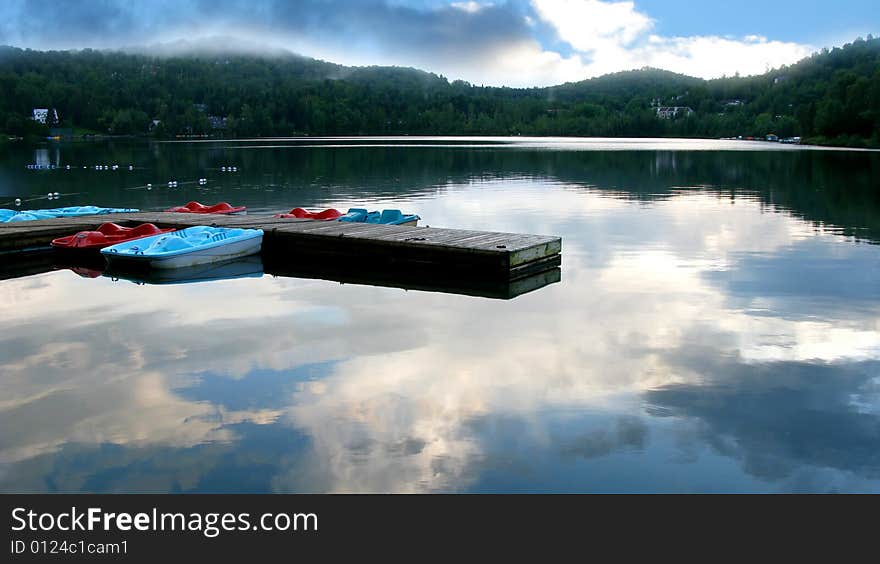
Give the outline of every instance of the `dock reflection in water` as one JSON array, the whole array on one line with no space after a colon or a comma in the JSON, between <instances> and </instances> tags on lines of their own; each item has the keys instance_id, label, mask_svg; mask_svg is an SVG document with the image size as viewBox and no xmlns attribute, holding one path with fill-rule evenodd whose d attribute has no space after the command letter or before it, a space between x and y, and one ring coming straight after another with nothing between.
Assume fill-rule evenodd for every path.
<instances>
[{"instance_id":1,"label":"dock reflection in water","mask_svg":"<svg viewBox=\"0 0 880 564\"><path fill-rule=\"evenodd\" d=\"M30 276L56 270L69 270L84 278L96 278L100 276L146 284L194 283L248 277L259 277L265 274L275 277L285 277L328 280L346 284L355 284L431 292L437 292L508 300L561 281L561 268L554 267L512 280L475 276L427 267L417 268L395 268L387 265L372 267L367 263L352 262L341 264L323 261L303 260L268 256L268 266L264 265L264 258L260 255L225 262L178 269L144 269L108 268L104 258L98 254L64 255L51 250L6 254L0 272L0 280Z\"/></svg>"}]
</instances>

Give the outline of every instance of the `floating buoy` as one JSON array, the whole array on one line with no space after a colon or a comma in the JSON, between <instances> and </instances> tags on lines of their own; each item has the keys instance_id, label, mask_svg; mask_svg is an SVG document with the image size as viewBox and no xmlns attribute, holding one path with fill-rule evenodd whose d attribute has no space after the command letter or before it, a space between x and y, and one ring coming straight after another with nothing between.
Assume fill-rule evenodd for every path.
<instances>
[{"instance_id":1,"label":"floating buoy","mask_svg":"<svg viewBox=\"0 0 880 564\"><path fill-rule=\"evenodd\" d=\"M60 197L60 193L58 192L54 192L53 196L55 197L53 198L57 198L56 199Z\"/></svg>"},{"instance_id":2,"label":"floating buoy","mask_svg":"<svg viewBox=\"0 0 880 564\"><path fill-rule=\"evenodd\" d=\"M168 182L168 186L169 188L173 187L173 182L168 181L170 182Z\"/></svg>"},{"instance_id":3,"label":"floating buoy","mask_svg":"<svg viewBox=\"0 0 880 564\"><path fill-rule=\"evenodd\" d=\"M149 183L146 185L146 189L148 190L152 190L152 185L153 184Z\"/></svg>"},{"instance_id":4,"label":"floating buoy","mask_svg":"<svg viewBox=\"0 0 880 564\"><path fill-rule=\"evenodd\" d=\"M47 194L47 198L51 200L53 197L53 193L51 192Z\"/></svg>"},{"instance_id":5,"label":"floating buoy","mask_svg":"<svg viewBox=\"0 0 880 564\"><path fill-rule=\"evenodd\" d=\"M21 200L20 198L16 198L14 203L15 203L16 206L20 206L21 204Z\"/></svg>"},{"instance_id":6,"label":"floating buoy","mask_svg":"<svg viewBox=\"0 0 880 564\"><path fill-rule=\"evenodd\" d=\"M71 166L70 165L66 165L66 169L69 170L71 169Z\"/></svg>"},{"instance_id":7,"label":"floating buoy","mask_svg":"<svg viewBox=\"0 0 880 564\"><path fill-rule=\"evenodd\" d=\"M129 165L128 169L129 171L133 171L134 168L133 165Z\"/></svg>"}]
</instances>

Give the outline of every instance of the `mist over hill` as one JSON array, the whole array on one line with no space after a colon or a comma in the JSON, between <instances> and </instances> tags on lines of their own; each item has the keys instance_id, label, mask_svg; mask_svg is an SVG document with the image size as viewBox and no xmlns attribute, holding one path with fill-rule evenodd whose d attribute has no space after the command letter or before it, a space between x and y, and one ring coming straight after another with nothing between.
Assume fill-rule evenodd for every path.
<instances>
[{"instance_id":1,"label":"mist over hill","mask_svg":"<svg viewBox=\"0 0 880 564\"><path fill-rule=\"evenodd\" d=\"M147 135L163 138L189 134L229 137L281 135L516 135L666 137L799 136L817 143L880 147L880 40L868 36L839 48L821 51L798 63L757 76L705 80L651 68L616 73L574 83L538 88L482 87L407 67L347 67L278 50L269 52L230 38L198 43L182 42L116 51L38 51L0 46L0 129L11 135L47 135L51 127L116 135ZM40 123L32 120L34 108L57 109L58 123Z\"/></svg>"}]
</instances>

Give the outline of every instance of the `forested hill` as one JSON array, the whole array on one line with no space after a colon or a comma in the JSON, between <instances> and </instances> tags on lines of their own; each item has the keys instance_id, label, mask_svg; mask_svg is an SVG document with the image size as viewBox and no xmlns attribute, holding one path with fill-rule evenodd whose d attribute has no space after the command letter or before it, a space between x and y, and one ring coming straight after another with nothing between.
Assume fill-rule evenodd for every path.
<instances>
[{"instance_id":1,"label":"forested hill","mask_svg":"<svg viewBox=\"0 0 880 564\"><path fill-rule=\"evenodd\" d=\"M72 52L42 52L0 46L0 129L9 135L47 134L49 125L116 135L147 134L165 138L187 133L222 136L404 134L729 137L734 136L798 136L821 143L880 147L880 39L869 38L818 53L796 64L758 76L703 80L654 69L625 72L547 88L514 89L477 86L412 69L381 67L352 68L293 55L269 56L199 55L163 57L88 50ZM30 119L34 108L56 108L60 123L43 126ZM687 107L668 119L659 118L656 105Z\"/></svg>"}]
</instances>

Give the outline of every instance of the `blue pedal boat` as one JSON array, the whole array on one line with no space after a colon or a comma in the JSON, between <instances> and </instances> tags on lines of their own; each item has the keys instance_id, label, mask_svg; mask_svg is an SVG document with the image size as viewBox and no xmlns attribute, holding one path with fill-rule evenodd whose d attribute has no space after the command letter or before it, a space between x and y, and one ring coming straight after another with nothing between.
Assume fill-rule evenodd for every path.
<instances>
[{"instance_id":1,"label":"blue pedal boat","mask_svg":"<svg viewBox=\"0 0 880 564\"><path fill-rule=\"evenodd\" d=\"M415 226L420 218L417 214L403 214L400 210L394 209L386 209L381 212L375 211L370 211L360 208L350 208L347 213L338 218L339 221L378 224Z\"/></svg>"},{"instance_id":2,"label":"blue pedal boat","mask_svg":"<svg viewBox=\"0 0 880 564\"><path fill-rule=\"evenodd\" d=\"M107 208L95 206L73 206L75 207L56 208L33 210L22 210L0 209L0 222L12 222L70 217L77 217L89 215L102 215L114 213L127 213L138 212L140 209L126 208Z\"/></svg>"},{"instance_id":3,"label":"blue pedal boat","mask_svg":"<svg viewBox=\"0 0 880 564\"><path fill-rule=\"evenodd\" d=\"M259 253L261 249L263 230L256 229L227 228L203 226L195 226L173 232L122 243L102 249L101 252L111 265L118 264L130 266L148 266L154 268L181 268L230 260Z\"/></svg>"}]
</instances>

